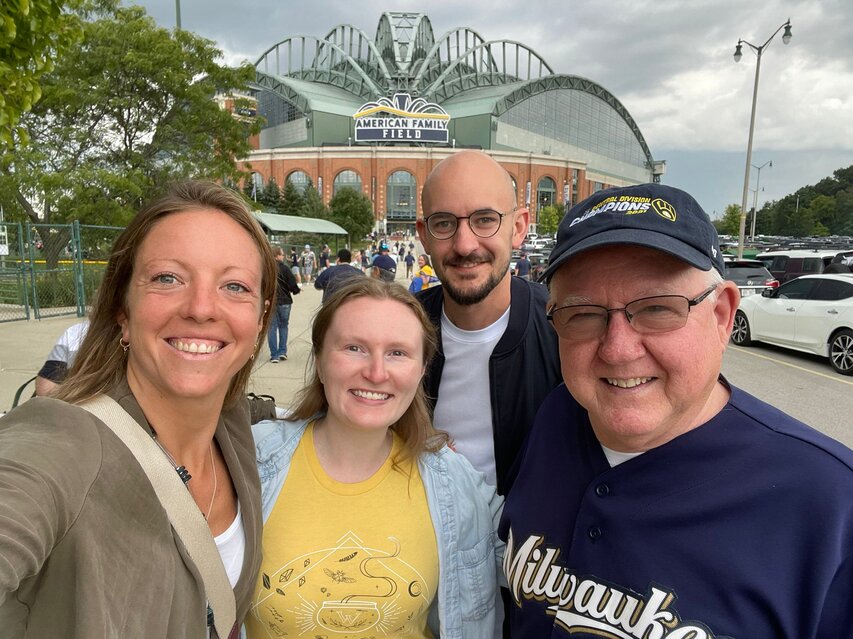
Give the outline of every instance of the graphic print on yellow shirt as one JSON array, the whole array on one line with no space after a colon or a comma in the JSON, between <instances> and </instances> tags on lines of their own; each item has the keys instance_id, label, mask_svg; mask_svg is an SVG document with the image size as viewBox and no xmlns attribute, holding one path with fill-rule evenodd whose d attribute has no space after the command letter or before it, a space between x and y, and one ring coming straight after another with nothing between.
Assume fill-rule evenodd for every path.
<instances>
[{"instance_id":1,"label":"graphic print on yellow shirt","mask_svg":"<svg viewBox=\"0 0 853 639\"><path fill-rule=\"evenodd\" d=\"M331 480L319 464L313 445L313 426L309 426L295 451L285 483L263 530L264 559L246 626L250 639L290 637L338 639L379 639L391 637L432 638L425 621L437 591L438 559L435 535L421 478L415 462L405 462L401 469L394 469L391 460L402 446L396 436L390 457L371 478L353 485Z\"/></svg>"}]
</instances>

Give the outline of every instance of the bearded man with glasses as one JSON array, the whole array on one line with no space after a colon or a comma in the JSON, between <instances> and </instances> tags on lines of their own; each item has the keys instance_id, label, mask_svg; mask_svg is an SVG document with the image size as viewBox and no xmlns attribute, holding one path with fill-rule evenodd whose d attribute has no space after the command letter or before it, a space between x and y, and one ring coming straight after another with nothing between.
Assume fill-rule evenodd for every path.
<instances>
[{"instance_id":1,"label":"bearded man with glasses","mask_svg":"<svg viewBox=\"0 0 853 639\"><path fill-rule=\"evenodd\" d=\"M831 639L853 628L853 457L851 450L729 384L719 372L740 296L736 284L723 280L724 267L715 229L696 201L685 192L656 183L602 191L571 209L562 221L545 277L550 292L548 316L559 338L563 381L542 404L519 462L518 475L505 504L499 534L506 542L504 569L514 603L510 621L513 638L618 636L639 639L650 637Z\"/></svg>"},{"instance_id":2,"label":"bearded man with glasses","mask_svg":"<svg viewBox=\"0 0 853 639\"><path fill-rule=\"evenodd\" d=\"M561 380L556 335L545 316L548 295L545 286L510 275L509 268L513 248L520 248L528 229L529 210L520 205L508 172L487 154L478 151L458 151L436 165L425 182L422 196L423 216L417 223L418 233L441 283L417 295L438 331L439 345L425 378L426 395L433 402L435 427L450 433L456 447L502 496L511 489L513 465L541 402Z\"/></svg>"}]
</instances>

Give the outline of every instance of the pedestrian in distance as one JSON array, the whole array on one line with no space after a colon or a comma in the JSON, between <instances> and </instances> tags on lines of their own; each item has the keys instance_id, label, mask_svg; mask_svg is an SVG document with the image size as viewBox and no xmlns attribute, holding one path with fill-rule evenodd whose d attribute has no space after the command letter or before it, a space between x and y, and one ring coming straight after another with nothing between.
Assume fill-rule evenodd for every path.
<instances>
[{"instance_id":1,"label":"pedestrian in distance","mask_svg":"<svg viewBox=\"0 0 853 639\"><path fill-rule=\"evenodd\" d=\"M310 285L312 280L312 276L316 266L317 260L315 253L311 249L310 245L306 244L300 256L300 264L302 272L302 280L306 285Z\"/></svg>"},{"instance_id":2,"label":"pedestrian in distance","mask_svg":"<svg viewBox=\"0 0 853 639\"><path fill-rule=\"evenodd\" d=\"M404 259L406 267L406 278L412 278L413 266L415 262L415 258L411 250L409 250L406 255Z\"/></svg>"},{"instance_id":3,"label":"pedestrian in distance","mask_svg":"<svg viewBox=\"0 0 853 639\"><path fill-rule=\"evenodd\" d=\"M291 247L290 257L291 271L294 276L296 280L297 284L301 284L301 278L300 257L297 252L295 247Z\"/></svg>"},{"instance_id":4,"label":"pedestrian in distance","mask_svg":"<svg viewBox=\"0 0 853 639\"><path fill-rule=\"evenodd\" d=\"M324 244L319 257L319 264L318 275L330 266L331 258L331 251L328 245Z\"/></svg>"},{"instance_id":5,"label":"pedestrian in distance","mask_svg":"<svg viewBox=\"0 0 853 639\"><path fill-rule=\"evenodd\" d=\"M270 363L276 363L287 360L287 346L289 322L293 301L293 295L299 294L301 290L291 271L284 263L284 253L281 247L277 245L272 247L273 254L276 261L277 271L277 288L275 304L271 312L271 318L268 331L268 345L270 353Z\"/></svg>"},{"instance_id":6,"label":"pedestrian in distance","mask_svg":"<svg viewBox=\"0 0 853 639\"><path fill-rule=\"evenodd\" d=\"M531 265L526 252L522 251L519 259L516 263L516 267L513 274L516 276L526 280L530 280L531 270Z\"/></svg>"},{"instance_id":7,"label":"pedestrian in distance","mask_svg":"<svg viewBox=\"0 0 853 639\"><path fill-rule=\"evenodd\" d=\"M430 287L440 283L439 279L435 277L433 269L429 266L424 265L412 279L412 281L409 287L409 291L413 293L417 293Z\"/></svg>"},{"instance_id":8,"label":"pedestrian in distance","mask_svg":"<svg viewBox=\"0 0 853 639\"><path fill-rule=\"evenodd\" d=\"M89 329L69 373L52 397L35 397L0 419L0 628L7 637L210 637L222 639L238 634L261 563L260 493L245 390L275 296L276 268L268 241L242 197L214 183L192 181L176 185L137 214L117 239L91 312Z\"/></svg>"},{"instance_id":9,"label":"pedestrian in distance","mask_svg":"<svg viewBox=\"0 0 853 639\"><path fill-rule=\"evenodd\" d=\"M559 339L563 381L543 402L520 458L518 473L504 509L499 535L507 542L504 569L514 603L510 606L512 638L627 637L834 639L851 634L853 616L853 451L732 385L720 372L740 297L736 284L723 278L725 270L715 227L696 201L686 192L657 183L602 190L571 209L562 220L544 277L550 289L549 316Z\"/></svg>"},{"instance_id":10,"label":"pedestrian in distance","mask_svg":"<svg viewBox=\"0 0 853 639\"><path fill-rule=\"evenodd\" d=\"M320 274L315 281L315 288L323 291L323 296L322 300L324 303L333 292L340 286L352 277L364 275L360 268L352 266L352 257L351 252L345 248L338 251L336 264L330 267Z\"/></svg>"},{"instance_id":11,"label":"pedestrian in distance","mask_svg":"<svg viewBox=\"0 0 853 639\"><path fill-rule=\"evenodd\" d=\"M447 435L433 430L421 380L435 345L435 331L418 302L403 287L364 276L347 281L321 307L312 326L312 368L288 420L260 422L253 427L260 474L263 478L264 557L246 627L249 639L288 635L330 636L340 634L344 621L360 628L377 627L388 637L458 637L464 639L493 639L499 549L495 544L494 528L502 501L465 458L447 447ZM345 635L361 637L362 631Z\"/></svg>"},{"instance_id":12,"label":"pedestrian in distance","mask_svg":"<svg viewBox=\"0 0 853 639\"><path fill-rule=\"evenodd\" d=\"M374 256L371 266L370 273L371 277L377 278L387 282L393 282L396 276L396 269L397 263L395 259L389 255L389 248L386 242L382 241L378 248L378 254Z\"/></svg>"}]
</instances>

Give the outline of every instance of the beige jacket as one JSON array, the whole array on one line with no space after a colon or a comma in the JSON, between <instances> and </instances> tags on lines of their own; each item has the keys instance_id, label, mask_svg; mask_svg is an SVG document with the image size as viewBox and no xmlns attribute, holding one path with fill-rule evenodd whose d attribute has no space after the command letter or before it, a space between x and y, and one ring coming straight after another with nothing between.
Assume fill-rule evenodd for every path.
<instances>
[{"instance_id":1,"label":"beige jacket","mask_svg":"<svg viewBox=\"0 0 853 639\"><path fill-rule=\"evenodd\" d=\"M35 398L0 419L0 636L18 639L58 637L71 638L204 638L206 634L206 602L200 577L171 526L145 474L127 449L102 422L78 407L48 398ZM247 406L243 404L222 414L215 435L229 469L239 499L247 543L243 570L235 590L238 621L245 617L260 562L261 515L260 492ZM151 429L126 383L109 393L144 429Z\"/></svg>"}]
</instances>

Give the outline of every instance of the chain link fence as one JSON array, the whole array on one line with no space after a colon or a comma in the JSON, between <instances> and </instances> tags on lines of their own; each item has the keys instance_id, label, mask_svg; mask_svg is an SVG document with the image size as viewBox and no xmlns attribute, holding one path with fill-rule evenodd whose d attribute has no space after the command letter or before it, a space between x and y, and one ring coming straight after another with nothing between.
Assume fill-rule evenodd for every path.
<instances>
[{"instance_id":1,"label":"chain link fence","mask_svg":"<svg viewBox=\"0 0 853 639\"><path fill-rule=\"evenodd\" d=\"M75 221L70 224L42 224L0 223L0 321L13 321L33 317L37 319L66 315L84 316L101 282L111 248L122 227L84 226Z\"/></svg>"}]
</instances>

